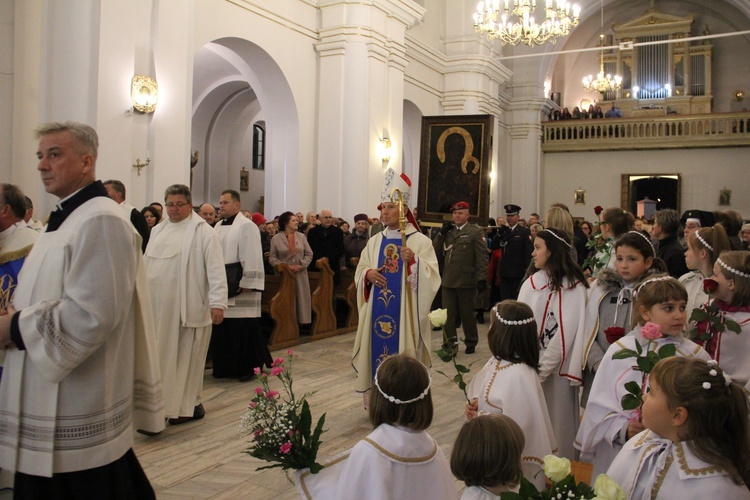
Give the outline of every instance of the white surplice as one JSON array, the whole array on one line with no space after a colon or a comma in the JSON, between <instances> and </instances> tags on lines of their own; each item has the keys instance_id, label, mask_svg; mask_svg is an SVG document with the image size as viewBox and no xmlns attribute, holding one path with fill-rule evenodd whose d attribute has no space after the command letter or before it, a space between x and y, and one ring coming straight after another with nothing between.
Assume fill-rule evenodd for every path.
<instances>
[{"instance_id":1,"label":"white surplice","mask_svg":"<svg viewBox=\"0 0 750 500\"><path fill-rule=\"evenodd\" d=\"M244 290L240 294L228 299L228 308L225 313L225 318L259 318L261 314L261 294L265 286L265 273L263 263L263 254L259 230L255 224L238 211L232 225L217 224L214 228L221 241L225 264L241 263L243 271L240 287Z\"/></svg>"},{"instance_id":2,"label":"white surplice","mask_svg":"<svg viewBox=\"0 0 750 500\"><path fill-rule=\"evenodd\" d=\"M430 366L431 323L428 316L432 302L441 284L441 280L436 256L430 239L417 231L412 225L408 224L406 229L407 239L406 246L414 252L416 258L410 265L410 274L403 270L401 283L402 297L400 309L401 333L399 337L399 353L405 353L420 360L426 366ZM373 301L369 285L365 278L367 271L378 268L379 259L383 237L400 238L400 232L386 229L367 240L367 245L360 255L360 260L355 273L359 319L352 359L352 365L357 372L356 391L365 392L372 386L371 347ZM408 301L406 297L407 292L412 296L413 317L407 313ZM411 316L414 323L408 322Z\"/></svg>"},{"instance_id":3,"label":"white surplice","mask_svg":"<svg viewBox=\"0 0 750 500\"><path fill-rule=\"evenodd\" d=\"M578 387L582 382L582 359L573 359L573 349L576 337L579 333L583 334L587 291L582 283L571 284L565 277L561 290L551 290L549 277L545 271L537 271L522 284L518 300L525 303L531 307L539 329L539 336L542 350L539 374L555 436L559 455L575 461L576 451L573 445L577 431L579 420Z\"/></svg>"},{"instance_id":4,"label":"white surplice","mask_svg":"<svg viewBox=\"0 0 750 500\"><path fill-rule=\"evenodd\" d=\"M25 263L14 298L14 306L20 311L19 326L26 350L8 349L0 391L0 467L34 475L50 477L55 473L85 470L108 464L120 458L132 447L134 428L157 432L164 428L158 363L148 291L138 235L115 202L100 195L89 200L73 211L56 231L41 233Z\"/></svg>"},{"instance_id":5,"label":"white surplice","mask_svg":"<svg viewBox=\"0 0 750 500\"><path fill-rule=\"evenodd\" d=\"M227 288L221 244L213 229L198 215L192 212L189 217L176 224L167 219L153 229L144 257L146 265L153 310L157 312L155 319L164 397L165 413L168 418L193 415L194 407L200 403L206 355L211 333L211 308L227 310Z\"/></svg>"},{"instance_id":6,"label":"white surplice","mask_svg":"<svg viewBox=\"0 0 750 500\"><path fill-rule=\"evenodd\" d=\"M523 470L524 476L538 488L543 488L546 479L543 470L543 457L552 453L556 448L555 439L542 388L536 370L523 363L512 363L505 361L499 361L493 357L486 364L474 377L469 384L467 392L469 399L478 398L478 414L501 413L513 419L522 429L526 439L522 457Z\"/></svg>"},{"instance_id":7,"label":"white surplice","mask_svg":"<svg viewBox=\"0 0 750 500\"><path fill-rule=\"evenodd\" d=\"M626 383L633 381L644 387L643 373L632 368L636 363L634 358L613 359L614 354L623 349L636 350L635 343L639 343L645 353L648 341L641 336L641 327L637 326L633 331L610 346L603 358L595 377L589 399L576 440L576 447L583 452L582 459L593 460L592 478L606 471L626 440L626 433L629 420L638 417L636 410L622 410L621 399L627 392L624 387ZM666 344L675 344L677 356L710 360L709 356L700 346L681 336L667 336L651 342L649 350L656 351Z\"/></svg>"},{"instance_id":8,"label":"white surplice","mask_svg":"<svg viewBox=\"0 0 750 500\"><path fill-rule=\"evenodd\" d=\"M696 456L690 449L687 442L674 442L663 438L647 429L627 442L606 473L620 485L629 500L672 499L708 499L745 500L750 499L750 491L744 484L738 485L733 482L730 476L724 469L704 461Z\"/></svg>"},{"instance_id":9,"label":"white surplice","mask_svg":"<svg viewBox=\"0 0 750 500\"><path fill-rule=\"evenodd\" d=\"M296 484L302 498L327 500L376 499L408 499L457 500L458 495L448 461L435 440L425 431L415 431L386 424L382 424L351 449L325 462L326 467L320 473L313 475L306 469L295 473Z\"/></svg>"}]
</instances>

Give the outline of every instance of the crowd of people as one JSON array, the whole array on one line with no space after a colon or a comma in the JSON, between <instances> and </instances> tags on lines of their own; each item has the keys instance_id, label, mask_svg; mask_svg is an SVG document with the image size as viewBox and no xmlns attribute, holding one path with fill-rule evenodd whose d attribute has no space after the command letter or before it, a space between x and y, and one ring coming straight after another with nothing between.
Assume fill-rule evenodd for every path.
<instances>
[{"instance_id":1,"label":"crowd of people","mask_svg":"<svg viewBox=\"0 0 750 500\"><path fill-rule=\"evenodd\" d=\"M380 384L395 365L394 348L407 355L397 363L425 361L421 347L429 344L417 321L408 318L408 301L396 294L396 322L383 322L391 313L372 299L398 290L409 298L443 287L439 297L447 311L443 351L459 356L457 324L463 325L466 356L476 352L476 323L486 313L484 294L493 297L487 341L493 356L467 385L466 421L451 456L450 470L467 485L462 498L498 498L502 491L518 491L520 474L541 489L546 484L540 474L545 454L593 462L593 477L606 473L621 486L627 498L655 498L721 491L720 497L750 498L750 440L747 389L750 385L747 360L750 350L750 261L741 214L730 210L722 212L658 210L648 222L618 207L596 209L597 223L575 221L564 204L553 204L542 219L537 213L523 221L518 205L509 204L495 226L481 228L468 222L468 203L456 202L452 207L453 223L424 232L434 240L430 247L415 239L400 248L408 278L419 276L418 284L388 276L387 233L378 244L367 245L373 257L359 263L361 322L354 351L358 390L364 393L374 432L352 449L337 482L328 480L320 498L390 484L389 492L431 491L437 498L457 498L454 489L433 480L449 470L441 455L418 469L402 458L418 449L417 434L425 429L424 423L395 417L422 415L430 384L414 373L402 388ZM512 474L500 476L497 463L482 463L488 452L477 442L492 442L497 454L511 453ZM401 335L407 350L383 340L384 331ZM379 419L384 397L392 405L390 421ZM383 464L370 456L372 449L385 450ZM384 222L395 231L384 205ZM475 449L465 449L470 432ZM513 273L503 271L503 261L512 265ZM407 272L419 261L419 272ZM413 430L399 435L400 428Z\"/></svg>"},{"instance_id":2,"label":"crowd of people","mask_svg":"<svg viewBox=\"0 0 750 500\"><path fill-rule=\"evenodd\" d=\"M549 118L553 121L568 120L590 119L611 118L620 118L623 116L621 110L617 107L616 102L613 102L610 108L605 113L598 104L592 104L587 108L581 109L577 106L574 107L572 113L567 106L560 109L556 109L551 113Z\"/></svg>"},{"instance_id":3,"label":"crowd of people","mask_svg":"<svg viewBox=\"0 0 750 500\"><path fill-rule=\"evenodd\" d=\"M451 207L452 223L421 229L410 206L411 180L388 169L376 218L356 214L353 229L326 209L306 214L287 211L269 221L261 213L244 213L238 191L223 190L217 204L194 207L189 187L177 183L165 189L164 200L138 210L127 203L123 182L96 180L97 134L90 126L70 122L45 124L37 130L39 169L46 191L61 199L44 225L33 219L33 206L16 185L0 185L0 264L3 268L0 344L4 354L0 381L0 469L13 472L17 498L75 497L80 488L99 498L154 498L154 492L132 449L134 430L147 435L205 417L201 396L206 355L210 348L214 377L248 381L273 364L259 321L266 272L284 262L297 277L297 321L310 323L308 269L324 257L335 271L354 269L359 317L351 364L374 430L338 466L323 469L335 479L307 485L327 499L360 496L457 498L451 474L467 483L463 498L498 498L503 491L518 491L522 476L543 489L542 458L551 454L593 462L594 474L607 472L631 498L701 495L750 499L750 441L747 390L750 385L750 228L737 211L660 210L647 222L618 207L596 208L597 223L575 221L563 203L523 219L519 205L506 204L504 216L484 229L469 222L470 204L456 199ZM492 356L468 384L464 424L449 461L426 431L432 421L430 312L438 300L447 311L442 351L449 358L474 355L479 339L477 324L489 310L488 343ZM458 350L460 323L465 351Z\"/></svg>"}]
</instances>

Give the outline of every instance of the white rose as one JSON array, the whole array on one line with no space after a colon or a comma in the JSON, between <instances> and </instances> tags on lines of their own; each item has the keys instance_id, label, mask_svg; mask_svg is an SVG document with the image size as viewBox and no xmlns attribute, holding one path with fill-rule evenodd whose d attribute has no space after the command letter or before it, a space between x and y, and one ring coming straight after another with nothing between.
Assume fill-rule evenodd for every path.
<instances>
[{"instance_id":1,"label":"white rose","mask_svg":"<svg viewBox=\"0 0 750 500\"><path fill-rule=\"evenodd\" d=\"M443 327L447 320L447 309L437 309L430 312L428 315L431 324L434 328Z\"/></svg>"},{"instance_id":2,"label":"white rose","mask_svg":"<svg viewBox=\"0 0 750 500\"><path fill-rule=\"evenodd\" d=\"M552 482L559 482L566 478L571 472L571 463L567 458L563 458L552 455L547 455L543 458L544 464L544 473Z\"/></svg>"},{"instance_id":3,"label":"white rose","mask_svg":"<svg viewBox=\"0 0 750 500\"><path fill-rule=\"evenodd\" d=\"M626 500L626 496L625 493L617 483L611 478L605 474L601 474L597 476L594 485L594 491L597 500Z\"/></svg>"}]
</instances>

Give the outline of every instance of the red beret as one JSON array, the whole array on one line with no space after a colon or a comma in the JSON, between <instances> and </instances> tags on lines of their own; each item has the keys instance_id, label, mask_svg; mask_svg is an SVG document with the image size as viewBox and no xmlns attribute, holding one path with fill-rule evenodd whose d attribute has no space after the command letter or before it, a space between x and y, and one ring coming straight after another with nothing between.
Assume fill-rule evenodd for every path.
<instances>
[{"instance_id":1,"label":"red beret","mask_svg":"<svg viewBox=\"0 0 750 500\"><path fill-rule=\"evenodd\" d=\"M469 209L469 204L464 201L460 201L456 203L450 208L451 212L457 210Z\"/></svg>"}]
</instances>

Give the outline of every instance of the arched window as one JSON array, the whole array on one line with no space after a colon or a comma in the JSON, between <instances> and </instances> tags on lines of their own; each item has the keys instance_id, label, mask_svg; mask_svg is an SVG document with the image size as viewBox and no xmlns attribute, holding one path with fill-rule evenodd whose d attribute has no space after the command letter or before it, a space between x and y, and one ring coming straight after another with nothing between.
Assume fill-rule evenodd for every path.
<instances>
[{"instance_id":1,"label":"arched window","mask_svg":"<svg viewBox=\"0 0 750 500\"><path fill-rule=\"evenodd\" d=\"M253 125L253 140L252 163L252 168L258 170L264 170L265 166L265 129L259 124L257 123Z\"/></svg>"}]
</instances>

